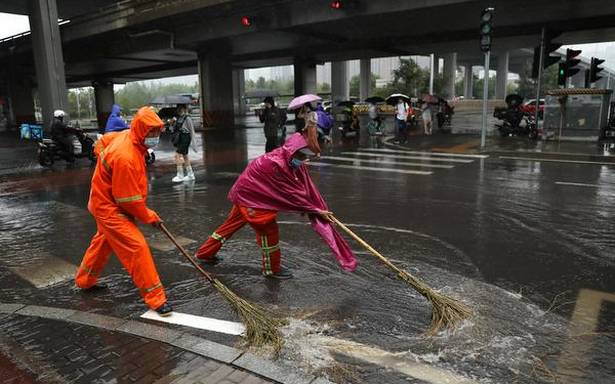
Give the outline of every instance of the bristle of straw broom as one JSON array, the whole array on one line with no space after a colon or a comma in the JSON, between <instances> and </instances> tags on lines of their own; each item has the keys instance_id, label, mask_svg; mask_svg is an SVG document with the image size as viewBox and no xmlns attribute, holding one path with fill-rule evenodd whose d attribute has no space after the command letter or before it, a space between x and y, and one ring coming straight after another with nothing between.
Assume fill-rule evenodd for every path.
<instances>
[{"instance_id":1,"label":"bristle of straw broom","mask_svg":"<svg viewBox=\"0 0 615 384\"><path fill-rule=\"evenodd\" d=\"M287 324L284 320L277 317L265 310L243 299L233 292L217 279L214 278L212 283L214 288L218 290L231 305L236 313L238 314L246 328L245 339L247 346L254 347L261 347L267 345L272 346L276 354L279 352L283 344L283 339L278 327Z\"/></svg>"},{"instance_id":2,"label":"bristle of straw broom","mask_svg":"<svg viewBox=\"0 0 615 384\"><path fill-rule=\"evenodd\" d=\"M447 328L451 329L456 327L462 321L468 318L472 315L472 311L465 305L459 301L451 297L438 292L432 289L427 285L407 272L402 270L398 275L398 277L409 284L418 292L430 301L432 305L431 325L428 334L432 335L436 334L441 330Z\"/></svg>"}]
</instances>

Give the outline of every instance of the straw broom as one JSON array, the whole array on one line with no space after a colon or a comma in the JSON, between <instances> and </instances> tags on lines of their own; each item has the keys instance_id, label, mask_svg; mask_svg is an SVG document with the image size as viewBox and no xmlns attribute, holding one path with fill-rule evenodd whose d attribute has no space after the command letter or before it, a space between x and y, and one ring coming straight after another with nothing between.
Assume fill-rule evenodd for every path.
<instances>
[{"instance_id":1,"label":"straw broom","mask_svg":"<svg viewBox=\"0 0 615 384\"><path fill-rule=\"evenodd\" d=\"M407 283L432 303L431 325L428 333L432 335L436 334L441 328L453 328L461 321L471 316L472 312L469 308L462 303L448 296L438 292L432 289L426 284L406 271L396 266L357 235L331 214L329 216L333 221L337 225L375 256L390 269L396 273L399 278Z\"/></svg>"},{"instance_id":2,"label":"straw broom","mask_svg":"<svg viewBox=\"0 0 615 384\"><path fill-rule=\"evenodd\" d=\"M280 352L283 342L282 336L278 328L286 323L285 321L274 316L265 310L247 301L240 297L228 288L210 273L206 272L198 263L177 241L168 230L162 222L159 228L190 262L213 286L230 304L234 311L238 314L246 328L245 339L248 346L261 347L259 346L272 345L276 353Z\"/></svg>"}]
</instances>

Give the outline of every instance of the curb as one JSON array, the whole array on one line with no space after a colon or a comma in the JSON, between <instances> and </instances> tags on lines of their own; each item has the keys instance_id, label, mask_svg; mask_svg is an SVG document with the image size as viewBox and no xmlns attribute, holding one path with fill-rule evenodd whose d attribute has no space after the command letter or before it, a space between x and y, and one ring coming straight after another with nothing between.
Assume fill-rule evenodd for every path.
<instances>
[{"instance_id":1,"label":"curb","mask_svg":"<svg viewBox=\"0 0 615 384\"><path fill-rule=\"evenodd\" d=\"M89 326L127 334L160 342L174 346L196 354L249 372L282 384L325 384L331 382L321 377L317 377L284 367L250 353L205 339L188 333L134 320L126 320L114 317L69 309L13 303L0 303L0 314L27 316L36 317L53 320L57 320Z\"/></svg>"}]
</instances>

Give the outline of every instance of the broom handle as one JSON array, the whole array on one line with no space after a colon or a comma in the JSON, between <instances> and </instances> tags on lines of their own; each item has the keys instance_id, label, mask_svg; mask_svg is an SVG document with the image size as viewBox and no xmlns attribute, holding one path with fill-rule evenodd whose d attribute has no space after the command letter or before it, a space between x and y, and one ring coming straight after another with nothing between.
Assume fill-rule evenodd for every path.
<instances>
[{"instance_id":1,"label":"broom handle","mask_svg":"<svg viewBox=\"0 0 615 384\"><path fill-rule=\"evenodd\" d=\"M190 262L194 267L198 270L212 283L214 282L214 277L209 273L204 270L193 257L189 255L187 251L180 245L174 237L169 231L166 227L164 223L161 222L159 226L161 230L178 249Z\"/></svg>"},{"instance_id":2,"label":"broom handle","mask_svg":"<svg viewBox=\"0 0 615 384\"><path fill-rule=\"evenodd\" d=\"M332 215L328 216L341 228L349 235L368 250L388 267L399 274L405 274L405 272L390 262L386 257L381 254L347 227L346 225L341 222L335 217Z\"/></svg>"}]
</instances>

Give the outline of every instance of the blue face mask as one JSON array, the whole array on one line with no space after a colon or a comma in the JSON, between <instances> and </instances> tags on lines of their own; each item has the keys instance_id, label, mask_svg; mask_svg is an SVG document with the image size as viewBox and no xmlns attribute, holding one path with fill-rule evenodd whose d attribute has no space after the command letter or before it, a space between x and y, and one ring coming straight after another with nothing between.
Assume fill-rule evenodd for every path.
<instances>
[{"instance_id":1,"label":"blue face mask","mask_svg":"<svg viewBox=\"0 0 615 384\"><path fill-rule=\"evenodd\" d=\"M151 148L156 147L159 143L159 136L155 136L157 137L146 137L144 141L144 145L149 148Z\"/></svg>"},{"instance_id":2,"label":"blue face mask","mask_svg":"<svg viewBox=\"0 0 615 384\"><path fill-rule=\"evenodd\" d=\"M290 161L290 166L294 169L298 169L303 163L304 162L298 159L294 158Z\"/></svg>"}]
</instances>

